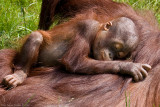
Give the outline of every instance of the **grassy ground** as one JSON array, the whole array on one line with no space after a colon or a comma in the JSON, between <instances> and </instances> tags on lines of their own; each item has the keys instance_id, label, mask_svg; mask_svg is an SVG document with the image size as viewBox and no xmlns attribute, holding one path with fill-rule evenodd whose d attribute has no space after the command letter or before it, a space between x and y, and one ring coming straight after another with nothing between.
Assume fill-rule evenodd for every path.
<instances>
[{"instance_id":1,"label":"grassy ground","mask_svg":"<svg viewBox=\"0 0 160 107\"><path fill-rule=\"evenodd\" d=\"M154 13L157 18L157 19L160 24L160 0L113 0L119 2L124 2L130 5L135 9L141 9L150 10Z\"/></svg>"},{"instance_id":2,"label":"grassy ground","mask_svg":"<svg viewBox=\"0 0 160 107\"><path fill-rule=\"evenodd\" d=\"M18 40L25 35L37 29L39 18L40 7L41 5L41 0L0 0L0 49L5 48L15 48L18 46L17 43ZM121 2L125 2L130 5L136 9L143 9L152 10L155 14L160 24L160 0L113 0L116 1Z\"/></svg>"},{"instance_id":3,"label":"grassy ground","mask_svg":"<svg viewBox=\"0 0 160 107\"><path fill-rule=\"evenodd\" d=\"M41 5L41 0L0 0L0 49L5 48L14 48L18 45L16 45L18 39L34 30L36 30L38 25L39 14Z\"/></svg>"}]
</instances>

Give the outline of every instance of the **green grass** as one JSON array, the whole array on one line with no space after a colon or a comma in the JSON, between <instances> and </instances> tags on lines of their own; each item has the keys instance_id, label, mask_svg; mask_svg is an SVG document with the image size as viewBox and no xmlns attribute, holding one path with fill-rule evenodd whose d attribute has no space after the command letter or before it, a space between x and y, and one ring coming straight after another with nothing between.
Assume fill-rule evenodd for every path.
<instances>
[{"instance_id":1,"label":"green grass","mask_svg":"<svg viewBox=\"0 0 160 107\"><path fill-rule=\"evenodd\" d=\"M126 107L130 107L130 92L129 95L129 99L126 91L125 93L125 97Z\"/></svg>"},{"instance_id":2,"label":"green grass","mask_svg":"<svg viewBox=\"0 0 160 107\"><path fill-rule=\"evenodd\" d=\"M150 10L154 13L157 18L157 19L160 24L160 0L113 0L119 2L124 2L128 4L134 8L135 9Z\"/></svg>"},{"instance_id":3,"label":"green grass","mask_svg":"<svg viewBox=\"0 0 160 107\"><path fill-rule=\"evenodd\" d=\"M16 43L21 37L37 29L38 22L39 18L39 14L41 5L41 0L0 0L0 49L5 48L13 48L17 47Z\"/></svg>"},{"instance_id":4,"label":"green grass","mask_svg":"<svg viewBox=\"0 0 160 107\"><path fill-rule=\"evenodd\" d=\"M0 49L5 48L14 48L18 47L18 45L17 41L22 37L37 29L38 28L39 16L40 11L41 3L42 0L0 0ZM155 14L160 24L160 0L113 0L116 1L121 2L125 2L130 5L136 9L143 9L152 10Z\"/></svg>"}]
</instances>

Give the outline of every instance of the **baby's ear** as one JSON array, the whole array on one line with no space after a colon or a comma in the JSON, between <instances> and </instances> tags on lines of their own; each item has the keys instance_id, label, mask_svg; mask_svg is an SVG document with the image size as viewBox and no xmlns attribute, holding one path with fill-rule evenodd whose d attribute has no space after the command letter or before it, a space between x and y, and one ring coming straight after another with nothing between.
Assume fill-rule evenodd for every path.
<instances>
[{"instance_id":1,"label":"baby's ear","mask_svg":"<svg viewBox=\"0 0 160 107\"><path fill-rule=\"evenodd\" d=\"M104 30L106 30L106 31L112 26L112 22L106 22L108 23L104 24Z\"/></svg>"}]
</instances>

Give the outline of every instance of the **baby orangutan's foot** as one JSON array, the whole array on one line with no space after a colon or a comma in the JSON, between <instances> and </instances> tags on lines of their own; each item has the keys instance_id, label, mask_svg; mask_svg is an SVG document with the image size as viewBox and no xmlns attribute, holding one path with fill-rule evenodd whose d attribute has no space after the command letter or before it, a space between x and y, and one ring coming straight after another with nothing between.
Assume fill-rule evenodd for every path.
<instances>
[{"instance_id":1,"label":"baby orangutan's foot","mask_svg":"<svg viewBox=\"0 0 160 107\"><path fill-rule=\"evenodd\" d=\"M17 86L18 85L22 84L25 79L26 79L27 75L28 74L25 74L22 70L19 70L15 71L15 73L10 75L5 76L2 82L3 85L8 88L13 88Z\"/></svg>"}]
</instances>

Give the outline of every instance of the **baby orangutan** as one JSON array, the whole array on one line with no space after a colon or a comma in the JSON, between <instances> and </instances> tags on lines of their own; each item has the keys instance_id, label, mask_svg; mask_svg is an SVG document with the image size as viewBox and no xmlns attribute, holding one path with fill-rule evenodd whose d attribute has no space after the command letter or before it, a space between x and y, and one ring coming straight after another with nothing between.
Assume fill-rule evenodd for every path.
<instances>
[{"instance_id":1,"label":"baby orangutan","mask_svg":"<svg viewBox=\"0 0 160 107\"><path fill-rule=\"evenodd\" d=\"M5 77L4 76L3 84L9 87L15 87L23 82L26 78L31 67L35 64L43 66L48 66L63 65L67 71L75 73L91 74L112 73L118 73L131 75L135 81L139 81L144 79L147 75L147 71L151 70L151 66L147 64L136 63L124 61L119 61L119 59L124 59L130 54L134 51L134 50L138 44L139 40L139 36L136 27L135 23L130 19L125 17L121 17L110 21L112 22L107 22L102 24L94 20L89 19L87 20L80 20L76 19L57 26L49 31L36 31L30 34L30 35L22 47L22 48L17 57L15 64L14 73ZM94 57L88 57L92 55Z\"/></svg>"}]
</instances>

